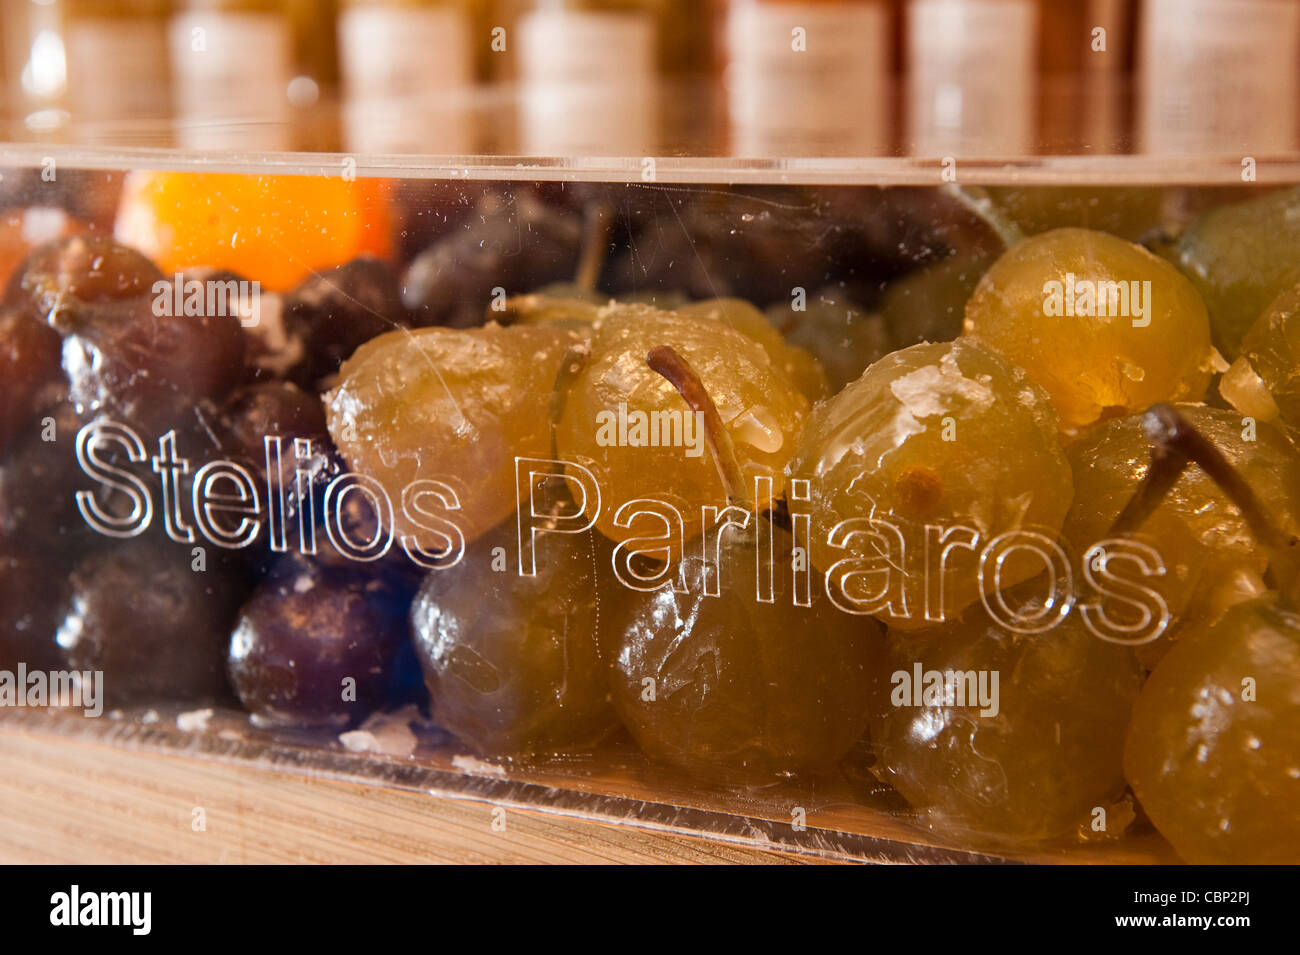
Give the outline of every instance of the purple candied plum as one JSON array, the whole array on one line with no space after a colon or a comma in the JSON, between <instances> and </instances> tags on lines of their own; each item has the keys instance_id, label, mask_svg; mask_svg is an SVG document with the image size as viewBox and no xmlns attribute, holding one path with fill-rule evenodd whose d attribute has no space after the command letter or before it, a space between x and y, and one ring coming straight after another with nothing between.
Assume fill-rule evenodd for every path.
<instances>
[{"instance_id":1,"label":"purple candied plum","mask_svg":"<svg viewBox=\"0 0 1300 955\"><path fill-rule=\"evenodd\" d=\"M391 702L408 668L409 636L407 621L411 592L361 568L329 568L296 553L283 558L242 608L229 639L228 671L239 698L258 723L274 725L344 728Z\"/></svg>"},{"instance_id":2,"label":"purple candied plum","mask_svg":"<svg viewBox=\"0 0 1300 955\"><path fill-rule=\"evenodd\" d=\"M205 552L202 567L190 547L151 537L142 537L122 542L108 550L83 558L71 572L68 595L57 631L57 640L68 668L103 671L105 696L111 706L161 701L210 702L228 697L223 661L230 624L246 587L240 574L223 563L214 551Z\"/></svg>"},{"instance_id":3,"label":"purple candied plum","mask_svg":"<svg viewBox=\"0 0 1300 955\"><path fill-rule=\"evenodd\" d=\"M493 191L479 201L472 216L459 228L428 247L411 264L403 277L402 298L418 326L442 325L461 328L483 325L496 288L502 288L507 296L529 292L547 284L573 280L578 266L583 230L582 216L574 211L542 201L529 190Z\"/></svg>"},{"instance_id":4,"label":"purple candied plum","mask_svg":"<svg viewBox=\"0 0 1300 955\"><path fill-rule=\"evenodd\" d=\"M0 463L0 546L13 551L77 554L110 542L90 528L77 508L75 493L82 490L94 492L104 512L117 516L127 513L131 504L126 495L112 491L88 477L78 463L76 452L77 433L87 421L66 401L48 410L45 417L28 422ZM125 455L115 446L105 446L100 453L101 460L115 467L126 467Z\"/></svg>"},{"instance_id":5,"label":"purple candied plum","mask_svg":"<svg viewBox=\"0 0 1300 955\"><path fill-rule=\"evenodd\" d=\"M57 327L63 312L89 306L140 300L150 303L154 285L165 277L145 255L106 236L78 235L55 241L33 250L14 273L6 290L5 303L23 310L39 321Z\"/></svg>"},{"instance_id":6,"label":"purple candied plum","mask_svg":"<svg viewBox=\"0 0 1300 955\"><path fill-rule=\"evenodd\" d=\"M236 457L264 464L264 436L279 435L283 437L286 451L292 452L292 438L306 438L324 440L327 432L323 406L318 396L307 393L293 383L272 381L249 385L241 388L231 395L222 409L219 420L221 446Z\"/></svg>"},{"instance_id":7,"label":"purple candied plum","mask_svg":"<svg viewBox=\"0 0 1300 955\"><path fill-rule=\"evenodd\" d=\"M146 257L105 237L76 236L43 246L32 253L9 284L7 303L49 326L62 337L62 367L68 378L70 398L82 413L102 413L128 420L154 435L192 421L196 404L219 401L246 377L246 341L239 317L219 307L216 314L174 315L173 286Z\"/></svg>"},{"instance_id":8,"label":"purple candied plum","mask_svg":"<svg viewBox=\"0 0 1300 955\"><path fill-rule=\"evenodd\" d=\"M70 383L70 398L84 411L95 412L131 422L153 437L193 422L196 406L221 400L246 377L244 334L235 316L155 316L147 299L64 311L56 328L64 335L62 363Z\"/></svg>"},{"instance_id":9,"label":"purple candied plum","mask_svg":"<svg viewBox=\"0 0 1300 955\"><path fill-rule=\"evenodd\" d=\"M285 298L284 307L287 327L301 332L306 344L306 356L295 378L306 387L314 387L316 383L337 373L341 364L362 344L383 333L410 325L410 318L403 303L397 278L389 266L377 259L362 257L340 266L309 276Z\"/></svg>"},{"instance_id":10,"label":"purple candied plum","mask_svg":"<svg viewBox=\"0 0 1300 955\"><path fill-rule=\"evenodd\" d=\"M0 456L24 425L32 419L43 403L42 398L60 383L60 343L57 334L47 326L21 311L10 309L0 313Z\"/></svg>"},{"instance_id":11,"label":"purple candied plum","mask_svg":"<svg viewBox=\"0 0 1300 955\"><path fill-rule=\"evenodd\" d=\"M336 456L327 432L323 407L318 396L306 392L293 383L281 381L268 381L245 386L233 393L218 415L214 431L222 455L249 467L261 493L265 493L267 458L265 438L278 436L281 440L276 482L287 496L294 493L297 470L311 474L314 485L327 482L337 468ZM297 441L310 441L308 457L299 459ZM291 518L296 521L296 508Z\"/></svg>"},{"instance_id":12,"label":"purple candied plum","mask_svg":"<svg viewBox=\"0 0 1300 955\"><path fill-rule=\"evenodd\" d=\"M50 670L59 668L61 660L55 638L67 583L66 568L53 559L26 555L0 554L0 670L15 672L19 663L25 663L29 670Z\"/></svg>"}]
</instances>

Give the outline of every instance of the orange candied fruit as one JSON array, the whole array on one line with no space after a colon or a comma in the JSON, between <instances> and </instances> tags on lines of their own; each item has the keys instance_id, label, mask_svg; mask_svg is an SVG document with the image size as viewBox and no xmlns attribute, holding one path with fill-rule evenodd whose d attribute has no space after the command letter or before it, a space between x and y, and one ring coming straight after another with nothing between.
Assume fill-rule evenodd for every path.
<instances>
[{"instance_id":1,"label":"orange candied fruit","mask_svg":"<svg viewBox=\"0 0 1300 955\"><path fill-rule=\"evenodd\" d=\"M342 264L364 254L384 258L391 252L392 228L391 193L387 181L370 179L347 180L342 177L139 171L126 178L115 226L116 237L152 258L165 275L199 266L226 269L262 283L268 290L285 291L316 271Z\"/></svg>"}]
</instances>

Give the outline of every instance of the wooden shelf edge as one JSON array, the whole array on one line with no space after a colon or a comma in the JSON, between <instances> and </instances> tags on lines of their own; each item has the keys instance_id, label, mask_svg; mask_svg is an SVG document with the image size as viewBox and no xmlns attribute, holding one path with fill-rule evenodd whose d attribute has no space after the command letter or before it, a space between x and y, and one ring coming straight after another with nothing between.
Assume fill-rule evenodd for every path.
<instances>
[{"instance_id":1,"label":"wooden shelf edge","mask_svg":"<svg viewBox=\"0 0 1300 955\"><path fill-rule=\"evenodd\" d=\"M738 863L759 864L826 861L763 848L707 839L695 835L615 825L600 820L497 805L488 800L455 798L285 772L253 765L234 765L172 753L165 754L9 729L0 736L0 863L178 863L201 864L268 863Z\"/></svg>"}]
</instances>

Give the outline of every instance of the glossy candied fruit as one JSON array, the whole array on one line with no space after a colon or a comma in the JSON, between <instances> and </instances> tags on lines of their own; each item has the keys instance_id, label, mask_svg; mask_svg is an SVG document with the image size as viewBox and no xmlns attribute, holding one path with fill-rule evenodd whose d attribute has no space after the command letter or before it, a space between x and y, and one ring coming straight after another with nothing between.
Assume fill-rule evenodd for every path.
<instances>
[{"instance_id":1,"label":"glossy candied fruit","mask_svg":"<svg viewBox=\"0 0 1300 955\"><path fill-rule=\"evenodd\" d=\"M1137 540L1153 549L1151 573L1142 583L1160 595L1174 624L1158 642L1140 649L1141 658L1152 664L1167 648L1183 621L1218 617L1230 603L1263 589L1263 575L1269 564L1268 552L1254 537L1245 518L1222 488L1201 468L1188 467L1135 534ZM1068 448L1077 496L1061 533L1077 555L1110 536L1109 530L1150 470L1151 453L1141 414L1099 423ZM1238 412L1193 405L1180 405L1177 412L1216 446L1261 500L1274 520L1300 531L1300 455L1273 426L1244 419Z\"/></svg>"},{"instance_id":2,"label":"glossy candied fruit","mask_svg":"<svg viewBox=\"0 0 1300 955\"><path fill-rule=\"evenodd\" d=\"M966 306L964 331L1019 365L1050 394L1064 431L1073 432L1099 419L1139 411L1158 401L1200 401L1221 361L1211 344L1208 315L1195 287L1174 268L1141 247L1104 233L1081 229L1057 229L1015 244L986 272Z\"/></svg>"},{"instance_id":3,"label":"glossy candied fruit","mask_svg":"<svg viewBox=\"0 0 1300 955\"><path fill-rule=\"evenodd\" d=\"M263 725L343 727L357 723L389 702L394 684L400 679L399 664L404 646L409 643L406 621L411 593L355 564L349 568L324 566L302 555L290 554L280 561L240 610L229 639L229 679L245 708Z\"/></svg>"},{"instance_id":4,"label":"glossy candied fruit","mask_svg":"<svg viewBox=\"0 0 1300 955\"><path fill-rule=\"evenodd\" d=\"M591 531L572 533L574 521L561 516L574 508L568 503L538 525L531 523L522 532L533 541L526 567L520 567L519 526L513 517L468 546L458 564L428 572L412 606L411 625L432 702L434 720L485 755L508 756L568 752L590 747L611 731L617 722L609 702L608 679L597 638L604 616L597 581L607 576L608 547Z\"/></svg>"},{"instance_id":5,"label":"glossy candied fruit","mask_svg":"<svg viewBox=\"0 0 1300 955\"><path fill-rule=\"evenodd\" d=\"M239 605L245 583L241 576L211 558L165 540L138 538L89 555L77 563L69 576L69 593L57 628L57 641L68 669L103 671L105 699L113 706L167 701L192 702L221 700L229 696L224 671L224 657L234 610Z\"/></svg>"},{"instance_id":6,"label":"glossy candied fruit","mask_svg":"<svg viewBox=\"0 0 1300 955\"><path fill-rule=\"evenodd\" d=\"M1208 308L1215 342L1229 361L1236 359L1242 339L1254 321L1276 296L1300 281L1300 188L1289 188L1208 211L1181 235L1169 256L1196 287Z\"/></svg>"},{"instance_id":7,"label":"glossy candied fruit","mask_svg":"<svg viewBox=\"0 0 1300 955\"><path fill-rule=\"evenodd\" d=\"M670 344L692 364L715 402L748 480L769 476L778 497L784 485L784 471L810 406L794 382L755 339L713 320L659 310L649 306L612 304L602 313L590 346L590 355L570 387L556 433L559 457L590 470L601 492L601 508L596 527L612 541L626 541L662 524L619 514L622 506L642 498L662 502L679 512L682 530L677 542L700 530L702 506L721 506L727 498L716 468L707 452L702 428L674 387L646 366L646 356L653 348Z\"/></svg>"},{"instance_id":8,"label":"glossy candied fruit","mask_svg":"<svg viewBox=\"0 0 1300 955\"><path fill-rule=\"evenodd\" d=\"M1278 423L1296 439L1300 439L1300 285L1282 293L1264 311L1246 333L1241 345L1240 354L1218 384L1220 393L1237 411L1261 421Z\"/></svg>"},{"instance_id":9,"label":"glossy candied fruit","mask_svg":"<svg viewBox=\"0 0 1300 955\"><path fill-rule=\"evenodd\" d=\"M471 541L512 515L523 491L516 486L515 456L545 459L551 457L551 399L563 357L577 335L552 327L488 325L474 329L431 328L390 332L366 343L342 366L339 384L324 397L330 435L350 468L380 483L395 513L399 534L442 549L449 545L446 537L419 525L415 507L403 506L403 492L417 480L439 480L454 495L455 519L465 540Z\"/></svg>"},{"instance_id":10,"label":"glossy candied fruit","mask_svg":"<svg viewBox=\"0 0 1300 955\"><path fill-rule=\"evenodd\" d=\"M1125 775L1147 814L1184 860L1198 864L1300 864L1300 816L1295 811L1300 789L1300 616L1272 594L1233 607L1217 624L1196 626L1172 648L1149 677L1135 705L1124 754Z\"/></svg>"},{"instance_id":11,"label":"glossy candied fruit","mask_svg":"<svg viewBox=\"0 0 1300 955\"><path fill-rule=\"evenodd\" d=\"M57 669L61 661L55 637L65 593L67 568L60 559L19 553L0 553L0 670L15 673L20 662L30 670Z\"/></svg>"},{"instance_id":12,"label":"glossy candied fruit","mask_svg":"<svg viewBox=\"0 0 1300 955\"><path fill-rule=\"evenodd\" d=\"M62 376L60 370L60 342L57 333L25 312L13 308L0 311L0 431L0 461L6 449L23 427L29 424L44 401L43 397L53 397L52 392L57 390Z\"/></svg>"},{"instance_id":13,"label":"glossy candied fruit","mask_svg":"<svg viewBox=\"0 0 1300 955\"><path fill-rule=\"evenodd\" d=\"M878 762L877 774L901 793L933 829L972 841L1014 845L1069 838L1090 830L1098 807L1107 810L1123 795L1122 754L1130 710L1141 686L1141 671L1130 649L1100 640L1082 626L1074 612L1045 632L1026 633L1004 627L977 605L960 618L929 630L888 632L886 660L875 672L870 736ZM1018 610L1037 600L1031 614L1041 613L1050 582L1039 578L1007 595Z\"/></svg>"},{"instance_id":14,"label":"glossy candied fruit","mask_svg":"<svg viewBox=\"0 0 1300 955\"><path fill-rule=\"evenodd\" d=\"M684 768L703 779L726 785L755 785L798 774L824 772L839 760L862 734L868 717L868 691L881 650L882 632L875 620L842 613L821 593L810 594L810 606L797 606L789 568L795 565L793 535L764 516L752 517L745 529L732 524L711 528L687 543L684 557L663 585L651 592L615 591L604 603L601 637L613 672L612 697L623 721L647 755ZM755 591L755 578L771 583L771 602L760 601ZM705 539L716 540L716 549L706 559Z\"/></svg>"},{"instance_id":15,"label":"glossy candied fruit","mask_svg":"<svg viewBox=\"0 0 1300 955\"><path fill-rule=\"evenodd\" d=\"M791 506L810 510L814 533L811 540L811 562L822 573L844 581L844 594L855 612L870 612L896 626L918 626L953 616L981 597L979 553L997 537L1018 530L1050 534L1059 529L1073 495L1070 468L1058 440L1057 419L1046 393L1021 370L977 342L963 338L951 343L917 345L887 355L829 402L815 408L790 468L793 478L809 482L811 503ZM1011 551L984 583L984 590L1009 586L1043 570L1039 557ZM953 544L941 568L927 564L927 524L946 536L943 545Z\"/></svg>"},{"instance_id":16,"label":"glossy candied fruit","mask_svg":"<svg viewBox=\"0 0 1300 955\"><path fill-rule=\"evenodd\" d=\"M389 184L385 181L313 175L254 175L229 173L136 171L129 174L124 184L115 230L117 239L149 256L168 275L198 266L232 270L274 291L287 290L317 270L340 265L364 253L383 258L391 252L393 217Z\"/></svg>"}]
</instances>

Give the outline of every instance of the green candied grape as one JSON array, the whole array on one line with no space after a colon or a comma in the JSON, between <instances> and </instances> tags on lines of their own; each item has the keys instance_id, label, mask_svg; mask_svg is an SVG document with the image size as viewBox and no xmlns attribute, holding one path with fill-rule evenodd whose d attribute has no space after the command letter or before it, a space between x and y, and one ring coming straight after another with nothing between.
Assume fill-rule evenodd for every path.
<instances>
[{"instance_id":1,"label":"green candied grape","mask_svg":"<svg viewBox=\"0 0 1300 955\"><path fill-rule=\"evenodd\" d=\"M614 314L622 307L637 306L723 324L745 335L761 345L775 364L790 377L811 402L825 398L829 392L826 374L817 359L806 350L786 340L752 304L737 298L719 298L688 302L673 293L650 293L625 297L615 300L597 293L582 292L569 286L555 286L541 292L518 296L505 301L503 314L498 316L503 323L560 327L589 337L602 317Z\"/></svg>"},{"instance_id":2,"label":"green candied grape","mask_svg":"<svg viewBox=\"0 0 1300 955\"><path fill-rule=\"evenodd\" d=\"M870 735L877 759L876 775L896 788L932 829L972 841L1014 846L1067 838L1088 830L1094 807L1112 805L1123 795L1122 754L1129 713L1141 687L1141 672L1130 649L1097 639L1072 612L1051 630L1033 634L1011 632L994 621L977 605L960 619L923 631L888 631L884 665L875 668ZM963 699L925 691L926 673L975 673L973 693L967 682ZM1046 579L1040 578L1004 594L1012 605L1023 608L1046 592ZM979 700L979 674L984 674L984 700ZM919 664L923 686L914 685Z\"/></svg>"},{"instance_id":3,"label":"green candied grape","mask_svg":"<svg viewBox=\"0 0 1300 955\"><path fill-rule=\"evenodd\" d=\"M717 529L718 553L715 566L702 560L703 536L686 544L685 557L668 582L650 594L616 588L609 600L601 633L611 670L611 696L624 724L648 756L682 767L701 779L725 785L763 784L792 775L824 771L835 765L862 735L868 719L868 691L883 639L877 622L840 613L824 595L814 594L809 608L793 604L789 576L795 542L789 532L760 515L770 546L759 546L753 519L745 530L729 524ZM760 576L775 582L773 603L757 602L753 585L756 565ZM717 596L706 593L706 579L716 573L720 580ZM681 580L686 590L676 589L672 580Z\"/></svg>"},{"instance_id":4,"label":"green candied grape","mask_svg":"<svg viewBox=\"0 0 1300 955\"><path fill-rule=\"evenodd\" d=\"M809 410L809 401L759 341L715 319L655 309L644 305L612 305L603 311L590 342L590 355L570 387L556 431L556 446L563 461L589 469L601 491L601 509L595 527L610 540L621 542L640 537L648 530L643 520L621 525L617 513L625 503L648 498L672 505L682 517L683 539L698 533L702 525L701 507L722 505L726 498L722 482L687 406L672 385L646 365L646 355L657 346L672 346L695 368L717 406L749 482L759 476L772 476L774 495L784 490L784 472ZM680 421L693 427L694 448L684 440L662 442L647 436L617 444L608 423L622 416L643 415L642 421Z\"/></svg>"},{"instance_id":5,"label":"green candied grape","mask_svg":"<svg viewBox=\"0 0 1300 955\"><path fill-rule=\"evenodd\" d=\"M1213 626L1203 623L1184 635L1151 674L1135 705L1124 753L1125 776L1150 820L1184 860L1198 864L1300 864L1300 694L1300 616L1273 593L1234 607Z\"/></svg>"},{"instance_id":6,"label":"green candied grape","mask_svg":"<svg viewBox=\"0 0 1300 955\"><path fill-rule=\"evenodd\" d=\"M768 321L782 333L787 341L812 355L825 372L830 394L838 393L843 387L860 376L865 369L893 349L883 317L854 301L842 286L829 285L811 293L799 310L789 303L770 306L766 313Z\"/></svg>"},{"instance_id":7,"label":"green candied grape","mask_svg":"<svg viewBox=\"0 0 1300 955\"><path fill-rule=\"evenodd\" d=\"M774 363L791 379L810 402L821 400L829 395L829 386L826 373L817 359L810 352L788 341L777 331L760 311L747 301L734 298L715 298L680 306L677 310L679 315L718 321L750 337L761 345Z\"/></svg>"},{"instance_id":8,"label":"green candied grape","mask_svg":"<svg viewBox=\"0 0 1300 955\"><path fill-rule=\"evenodd\" d=\"M1242 342L1241 353L1221 379L1219 386L1220 394L1237 410L1260 421L1275 422L1288 431L1294 439L1300 438L1300 285L1280 294L1252 325Z\"/></svg>"},{"instance_id":9,"label":"green candied grape","mask_svg":"<svg viewBox=\"0 0 1300 955\"><path fill-rule=\"evenodd\" d=\"M1163 228L1170 205L1168 190L1153 187L1031 186L1027 187L989 187L987 191L999 209L1027 234L1036 234L1060 228L1074 227L1103 231L1135 242Z\"/></svg>"},{"instance_id":10,"label":"green candied grape","mask_svg":"<svg viewBox=\"0 0 1300 955\"><path fill-rule=\"evenodd\" d=\"M470 542L513 514L522 491L517 487L515 457L551 457L551 397L566 351L580 337L557 327L519 325L504 327L492 323L471 329L436 327L389 332L365 343L341 366L339 384L323 397L330 436L352 470L378 481L394 505L397 535L412 537L422 545L442 547L445 538L413 524L400 505L405 490L419 479L436 478L450 484L459 496L456 523Z\"/></svg>"},{"instance_id":11,"label":"green candied grape","mask_svg":"<svg viewBox=\"0 0 1300 955\"><path fill-rule=\"evenodd\" d=\"M585 749L609 733L618 721L609 702L608 676L599 648L601 569L608 561L609 546L595 533L548 532L563 526L550 514L540 524L533 575L517 574L514 559L518 530L513 517L469 545L458 564L428 573L410 609L412 634L431 697L434 721L486 755L511 756L569 752ZM510 557L505 571L493 566L502 551ZM573 511L565 501L558 511Z\"/></svg>"},{"instance_id":12,"label":"green candied grape","mask_svg":"<svg viewBox=\"0 0 1300 955\"><path fill-rule=\"evenodd\" d=\"M1200 401L1222 360L1212 346L1206 309L1192 284L1172 266L1139 246L1104 233L1080 229L1059 229L1021 241L1008 250L985 274L966 306L965 331L1021 367L1050 394L1064 432L1071 434L1100 419L1140 411L1159 401Z\"/></svg>"},{"instance_id":13,"label":"green candied grape","mask_svg":"<svg viewBox=\"0 0 1300 955\"><path fill-rule=\"evenodd\" d=\"M981 544L1014 530L1058 531L1072 499L1072 474L1059 442L1058 421L1047 394L1020 369L974 340L962 337L955 342L917 345L887 355L831 400L815 407L790 466L791 477L810 481L811 563L824 574L847 561L872 568L870 586L853 584L852 602L896 628L928 625L921 608L931 598L924 592L927 525L978 534ZM949 618L980 598L977 549L957 548L943 566L940 610ZM1001 584L1007 587L1042 571L1039 560L1016 551L1000 563ZM897 528L901 541L878 537L863 522L875 518ZM850 536L833 542L831 537L841 525Z\"/></svg>"},{"instance_id":14,"label":"green candied grape","mask_svg":"<svg viewBox=\"0 0 1300 955\"><path fill-rule=\"evenodd\" d=\"M1239 203L1220 207L1205 214L1183 234L1173 251L1174 261L1196 287L1208 308L1215 342L1230 361L1238 356L1242 339L1260 314L1278 294L1295 284L1300 277L1300 188L1291 188Z\"/></svg>"},{"instance_id":15,"label":"green candied grape","mask_svg":"<svg viewBox=\"0 0 1300 955\"><path fill-rule=\"evenodd\" d=\"M967 302L994 259L991 255L977 251L952 255L927 265L887 284L878 308L887 328L894 350L919 343L951 341L961 334Z\"/></svg>"},{"instance_id":16,"label":"green candied grape","mask_svg":"<svg viewBox=\"0 0 1300 955\"><path fill-rule=\"evenodd\" d=\"M1156 550L1165 566L1164 574L1147 578L1144 585L1162 596L1173 619L1173 627L1160 639L1139 649L1139 658L1153 666L1178 637L1183 623L1216 618L1232 603L1260 592L1269 557L1226 492L1200 467L1188 467L1135 535ZM1150 445L1140 414L1097 424L1066 449L1074 474L1075 500L1061 531L1070 553L1083 554L1091 545L1110 536L1109 530L1150 469ZM1275 520L1300 531L1300 455L1274 426L1245 422L1237 412L1194 405L1178 405L1177 411L1224 455L1260 499Z\"/></svg>"}]
</instances>

